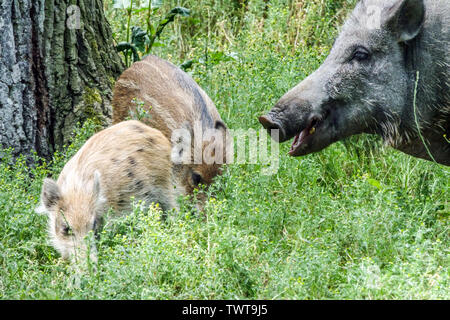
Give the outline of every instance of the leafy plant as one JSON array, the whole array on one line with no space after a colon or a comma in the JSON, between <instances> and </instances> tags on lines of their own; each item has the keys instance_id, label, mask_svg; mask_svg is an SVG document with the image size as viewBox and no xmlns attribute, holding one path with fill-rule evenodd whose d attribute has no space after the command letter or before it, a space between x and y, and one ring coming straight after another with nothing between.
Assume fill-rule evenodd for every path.
<instances>
[{"instance_id":1,"label":"leafy plant","mask_svg":"<svg viewBox=\"0 0 450 320\"><path fill-rule=\"evenodd\" d=\"M163 4L163 0L145 0L140 2L140 5L137 0L114 0L114 9L118 9L125 10L127 16L126 37L126 41L119 43L116 48L120 52L124 53L126 66L129 66L129 58L131 53L133 62L139 61L141 57L149 54L154 46L162 44L155 42L161 35L166 26L170 23L174 21L176 16L186 17L190 15L190 10L183 7L175 7L168 12L164 17L159 19L157 23L152 24L152 18L156 16ZM144 30L138 26L131 26L131 19L134 14L141 14L142 12L146 12L146 30Z\"/></svg>"},{"instance_id":2,"label":"leafy plant","mask_svg":"<svg viewBox=\"0 0 450 320\"><path fill-rule=\"evenodd\" d=\"M135 110L130 108L129 113L129 117L128 115L127 120L132 120L132 119L141 121L147 118L151 118L149 113L152 108L151 106L145 107L145 103L142 101L135 98L131 102L136 105L136 106Z\"/></svg>"}]
</instances>

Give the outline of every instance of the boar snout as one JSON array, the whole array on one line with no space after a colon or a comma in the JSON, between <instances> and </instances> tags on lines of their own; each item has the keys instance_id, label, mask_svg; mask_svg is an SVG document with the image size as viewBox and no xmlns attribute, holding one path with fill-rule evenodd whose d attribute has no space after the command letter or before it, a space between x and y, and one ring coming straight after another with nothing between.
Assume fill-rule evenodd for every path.
<instances>
[{"instance_id":1,"label":"boar snout","mask_svg":"<svg viewBox=\"0 0 450 320\"><path fill-rule=\"evenodd\" d=\"M264 128L271 134L271 130L279 130L279 138L277 142L281 142L286 140L285 137L285 132L280 123L273 120L272 119L269 115L264 115L259 117L259 121Z\"/></svg>"},{"instance_id":2,"label":"boar snout","mask_svg":"<svg viewBox=\"0 0 450 320\"><path fill-rule=\"evenodd\" d=\"M269 134L272 134L271 130L278 129L279 131L279 138L277 142L281 143L287 141L292 138L297 134L298 130L303 124L305 122L304 111L303 103L295 101L289 101L289 104L282 101L275 106L268 114L259 117L259 121L264 128L268 130Z\"/></svg>"},{"instance_id":3,"label":"boar snout","mask_svg":"<svg viewBox=\"0 0 450 320\"><path fill-rule=\"evenodd\" d=\"M306 82L302 83L293 90L281 98L277 104L267 115L259 117L259 120L265 129L280 129L280 136L279 143L284 142L294 138L289 154L292 156L299 156L318 151L333 141L337 115L332 113L333 107L336 107L336 102L331 99L318 88L315 92L309 84L313 82L310 79Z\"/></svg>"}]
</instances>

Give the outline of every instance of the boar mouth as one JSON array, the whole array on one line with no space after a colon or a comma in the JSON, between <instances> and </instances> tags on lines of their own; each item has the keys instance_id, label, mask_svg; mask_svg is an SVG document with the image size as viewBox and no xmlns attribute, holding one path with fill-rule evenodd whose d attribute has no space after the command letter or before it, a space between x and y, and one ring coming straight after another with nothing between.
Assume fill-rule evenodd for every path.
<instances>
[{"instance_id":1,"label":"boar mouth","mask_svg":"<svg viewBox=\"0 0 450 320\"><path fill-rule=\"evenodd\" d=\"M306 127L296 135L293 142L289 152L289 155L296 157L310 153L307 149L311 146L311 143L317 131L323 123L324 118L317 116L313 116L309 121Z\"/></svg>"}]
</instances>

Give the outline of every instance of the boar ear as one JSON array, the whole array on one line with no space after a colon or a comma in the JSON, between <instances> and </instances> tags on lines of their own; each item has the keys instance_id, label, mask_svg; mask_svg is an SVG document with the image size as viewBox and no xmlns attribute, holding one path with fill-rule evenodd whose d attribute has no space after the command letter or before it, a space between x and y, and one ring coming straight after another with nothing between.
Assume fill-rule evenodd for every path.
<instances>
[{"instance_id":1,"label":"boar ear","mask_svg":"<svg viewBox=\"0 0 450 320\"><path fill-rule=\"evenodd\" d=\"M42 205L38 208L40 213L44 212L44 207L48 210L53 207L58 203L61 198L61 195L59 187L55 181L51 179L48 178L44 179L41 195L41 197Z\"/></svg>"},{"instance_id":2,"label":"boar ear","mask_svg":"<svg viewBox=\"0 0 450 320\"><path fill-rule=\"evenodd\" d=\"M399 42L409 41L417 36L421 29L425 18L425 8L423 0L397 0L394 5L386 9L385 13L383 14L384 18L384 25L388 29L396 34Z\"/></svg>"}]
</instances>

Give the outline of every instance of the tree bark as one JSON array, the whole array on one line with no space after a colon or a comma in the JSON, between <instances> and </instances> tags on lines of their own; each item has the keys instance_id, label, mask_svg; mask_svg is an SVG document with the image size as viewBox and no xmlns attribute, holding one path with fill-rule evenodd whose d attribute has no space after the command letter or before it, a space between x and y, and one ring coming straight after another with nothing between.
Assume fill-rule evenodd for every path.
<instances>
[{"instance_id":1,"label":"tree bark","mask_svg":"<svg viewBox=\"0 0 450 320\"><path fill-rule=\"evenodd\" d=\"M29 156L34 149L41 157L49 158L55 150L70 141L73 130L78 122L82 122L88 118L94 118L104 125L109 125L111 116L112 85L123 70L123 64L114 47L111 32L103 11L103 4L101 0L0 0L0 148L14 148L13 155L23 154Z\"/></svg>"}]
</instances>

